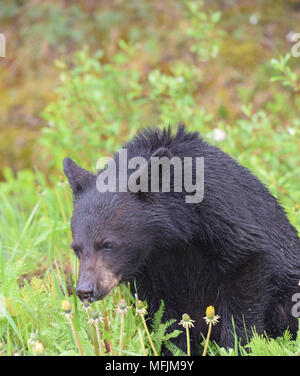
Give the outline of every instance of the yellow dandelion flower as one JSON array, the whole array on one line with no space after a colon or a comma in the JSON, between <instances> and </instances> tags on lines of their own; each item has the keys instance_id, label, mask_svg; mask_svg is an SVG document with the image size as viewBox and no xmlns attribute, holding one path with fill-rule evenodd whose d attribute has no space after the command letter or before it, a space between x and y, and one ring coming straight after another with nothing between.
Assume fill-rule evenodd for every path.
<instances>
[{"instance_id":1,"label":"yellow dandelion flower","mask_svg":"<svg viewBox=\"0 0 300 376\"><path fill-rule=\"evenodd\" d=\"M215 314L215 308L212 306L208 306L206 310L206 316L204 318L207 324L212 323L213 325L217 324L220 317L220 316Z\"/></svg>"},{"instance_id":2,"label":"yellow dandelion flower","mask_svg":"<svg viewBox=\"0 0 300 376\"><path fill-rule=\"evenodd\" d=\"M62 310L66 313L70 313L71 311L72 306L71 305L69 301L67 300L63 300L61 303Z\"/></svg>"},{"instance_id":3,"label":"yellow dandelion flower","mask_svg":"<svg viewBox=\"0 0 300 376\"><path fill-rule=\"evenodd\" d=\"M32 349L35 354L43 354L45 349L44 348L43 344L40 342L36 342L32 345Z\"/></svg>"}]
</instances>

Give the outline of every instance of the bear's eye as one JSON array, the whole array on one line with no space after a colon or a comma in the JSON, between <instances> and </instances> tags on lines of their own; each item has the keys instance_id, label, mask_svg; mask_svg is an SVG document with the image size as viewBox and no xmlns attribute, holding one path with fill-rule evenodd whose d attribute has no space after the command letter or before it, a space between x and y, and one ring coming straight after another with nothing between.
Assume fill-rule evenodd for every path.
<instances>
[{"instance_id":1,"label":"bear's eye","mask_svg":"<svg viewBox=\"0 0 300 376\"><path fill-rule=\"evenodd\" d=\"M101 241L95 242L95 248L97 251L101 251L102 250L107 251L111 250L114 246L114 242L111 240L103 240L105 241Z\"/></svg>"},{"instance_id":2,"label":"bear's eye","mask_svg":"<svg viewBox=\"0 0 300 376\"><path fill-rule=\"evenodd\" d=\"M113 247L113 242L108 240L109 241L104 241L103 244L103 249L106 250L111 250Z\"/></svg>"}]
</instances>

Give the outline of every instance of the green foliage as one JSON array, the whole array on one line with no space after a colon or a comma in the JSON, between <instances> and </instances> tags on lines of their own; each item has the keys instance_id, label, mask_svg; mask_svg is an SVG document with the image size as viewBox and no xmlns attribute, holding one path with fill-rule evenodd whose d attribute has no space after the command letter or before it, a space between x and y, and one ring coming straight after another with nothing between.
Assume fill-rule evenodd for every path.
<instances>
[{"instance_id":1,"label":"green foliage","mask_svg":"<svg viewBox=\"0 0 300 376\"><path fill-rule=\"evenodd\" d=\"M161 322L163 317L165 307L165 303L161 300L161 304L158 310L154 315L152 323L152 338L156 349L158 353L161 353L161 349L163 344L168 345L166 344L170 342L170 339L178 337L180 335L181 331L175 329L171 331L167 332L167 330L170 326L176 322L176 320L174 319L166 321L168 322L163 323ZM171 346L172 348L172 342L169 347Z\"/></svg>"},{"instance_id":2,"label":"green foliage","mask_svg":"<svg viewBox=\"0 0 300 376\"><path fill-rule=\"evenodd\" d=\"M216 58L219 52L222 38L225 33L225 31L215 28L221 17L221 11L210 12L204 11L204 1L201 0L196 2L192 1L186 1L188 16L190 20L190 24L186 31L188 36L192 38L193 42L190 48L191 52L195 53L197 57L200 61L208 61L212 58Z\"/></svg>"},{"instance_id":3,"label":"green foliage","mask_svg":"<svg viewBox=\"0 0 300 376\"><path fill-rule=\"evenodd\" d=\"M293 73L292 69L287 65L291 58L291 56L289 53L284 56L282 56L278 59L272 59L271 62L272 68L273 66L274 70L278 73L271 78L271 82L281 82L283 86L291 87L296 91L300 90L300 85L297 74L294 71Z\"/></svg>"},{"instance_id":4,"label":"green foliage","mask_svg":"<svg viewBox=\"0 0 300 376\"><path fill-rule=\"evenodd\" d=\"M163 300L161 300L161 303L159 308L155 314L154 315L152 322L152 329L153 331L157 331L158 330L162 320L165 308L165 304Z\"/></svg>"},{"instance_id":5,"label":"green foliage","mask_svg":"<svg viewBox=\"0 0 300 376\"><path fill-rule=\"evenodd\" d=\"M68 64L64 61L57 61L57 65L61 70L60 76L61 84L56 90L57 99L49 104L44 112L44 116L49 126L44 128L41 143L51 155L50 166L60 166L62 158L66 155L79 159L85 163L90 160L90 166L95 166L98 158L109 155L126 140L147 124L151 125L160 124L174 124L181 120L192 126L200 127L213 118L201 107L201 98L197 95L198 87L202 80L201 74L196 65L191 65L181 60L175 61L170 68L170 72L166 73L159 69L154 69L149 72L146 78L128 64L138 58L140 52L138 45L121 39L118 44L120 48L108 63L104 59L104 54L102 50L91 56L86 48L76 54L72 62ZM214 34L219 13L214 13L206 16L203 10L200 14L195 7L195 3L187 1L186 6L190 22L188 33L191 37L191 47L196 56L207 54L208 43L213 50L209 55L216 55L218 40ZM213 45L209 42L214 39Z\"/></svg>"},{"instance_id":6,"label":"green foliage","mask_svg":"<svg viewBox=\"0 0 300 376\"><path fill-rule=\"evenodd\" d=\"M259 335L255 332L250 343L245 347L249 349L251 356L287 356L294 355L300 348L300 337L299 332L296 340L292 342L290 332L286 331L283 336L277 339L270 339L266 336Z\"/></svg>"},{"instance_id":7,"label":"green foliage","mask_svg":"<svg viewBox=\"0 0 300 376\"><path fill-rule=\"evenodd\" d=\"M186 356L188 355L177 346L177 345L170 341L168 341L164 343L166 347L173 355L174 356Z\"/></svg>"}]
</instances>

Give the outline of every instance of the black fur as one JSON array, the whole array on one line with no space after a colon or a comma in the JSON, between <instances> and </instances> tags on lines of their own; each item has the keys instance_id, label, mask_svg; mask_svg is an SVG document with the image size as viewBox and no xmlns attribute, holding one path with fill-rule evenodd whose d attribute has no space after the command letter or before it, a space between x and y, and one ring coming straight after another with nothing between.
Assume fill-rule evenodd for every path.
<instances>
[{"instance_id":1,"label":"black fur","mask_svg":"<svg viewBox=\"0 0 300 376\"><path fill-rule=\"evenodd\" d=\"M249 171L219 149L204 142L197 133L189 133L179 124L176 134L172 135L171 130L145 129L122 148L127 148L128 157L141 156L149 160L156 152L181 157L204 157L205 169L204 201L198 204L185 204L185 192L179 193L99 193L96 188L96 177L81 169L69 159L64 160L65 172L74 191L75 203L72 225L73 237L83 262L92 257L100 258L123 281L135 280L139 298L147 300L150 316L158 309L161 299L166 303L165 319L175 318L179 322L183 313L187 313L197 322L191 332L193 354L197 353L197 347L202 341L201 333L207 334L207 326L203 318L207 306L213 305L220 316L220 322L212 329L212 337L219 345L233 347L232 322L233 317L237 334L245 343L246 333L251 337L251 327L255 326L258 333L264 332L273 337L280 336L288 326L294 337L297 330L297 319L291 315L292 295L299 290L298 284L300 277L300 242L296 230L289 222L282 208L264 185ZM94 247L105 238L113 239L114 248L109 251ZM103 291L95 281L94 298L102 297L109 291ZM182 333L175 341L185 351L185 337ZM91 273L97 278L101 270L94 269ZM118 161L118 152L114 157ZM90 278L85 274L85 280Z\"/></svg>"}]
</instances>

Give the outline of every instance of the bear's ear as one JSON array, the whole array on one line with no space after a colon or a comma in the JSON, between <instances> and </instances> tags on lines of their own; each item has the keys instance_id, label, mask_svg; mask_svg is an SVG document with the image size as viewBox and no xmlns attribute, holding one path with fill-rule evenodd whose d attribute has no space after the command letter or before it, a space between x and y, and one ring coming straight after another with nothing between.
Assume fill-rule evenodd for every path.
<instances>
[{"instance_id":1,"label":"bear's ear","mask_svg":"<svg viewBox=\"0 0 300 376\"><path fill-rule=\"evenodd\" d=\"M156 157L160 158L165 157L169 158L170 160L172 157L171 153L169 149L165 147L160 147L160 148L153 152L152 156L151 157L151 158Z\"/></svg>"},{"instance_id":2,"label":"bear's ear","mask_svg":"<svg viewBox=\"0 0 300 376\"><path fill-rule=\"evenodd\" d=\"M65 158L63 161L64 172L66 176L67 177L71 187L74 195L75 196L86 190L93 183L95 179L95 175L77 165L73 160L69 158Z\"/></svg>"}]
</instances>

